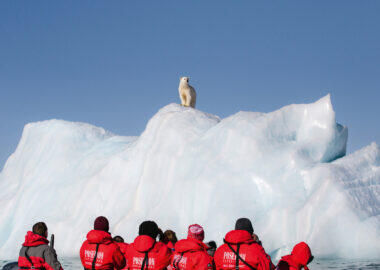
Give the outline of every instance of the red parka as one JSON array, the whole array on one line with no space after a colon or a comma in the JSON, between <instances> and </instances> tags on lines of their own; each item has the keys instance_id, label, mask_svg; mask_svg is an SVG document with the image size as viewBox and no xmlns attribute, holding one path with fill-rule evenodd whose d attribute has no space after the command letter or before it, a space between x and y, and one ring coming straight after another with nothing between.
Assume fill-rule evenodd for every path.
<instances>
[{"instance_id":1,"label":"red parka","mask_svg":"<svg viewBox=\"0 0 380 270\"><path fill-rule=\"evenodd\" d=\"M132 270L149 269L154 270L158 270L165 269L169 265L171 256L171 252L165 244L161 242L156 242L152 237L145 235L139 235L129 246L127 250L128 269Z\"/></svg>"},{"instance_id":2,"label":"red parka","mask_svg":"<svg viewBox=\"0 0 380 270\"><path fill-rule=\"evenodd\" d=\"M254 240L249 232L242 230L233 230L228 233L225 237L225 243L217 249L214 256L214 260L216 265L216 269L237 269L237 267L242 270L251 269L264 270L268 270L272 269L273 265L271 262L270 257L266 254L264 249L258 244ZM240 255L238 257L236 253Z\"/></svg>"},{"instance_id":3,"label":"red parka","mask_svg":"<svg viewBox=\"0 0 380 270\"><path fill-rule=\"evenodd\" d=\"M298 270L302 269L302 266L305 270L309 270L308 269L307 265L312 255L311 256L311 251L309 246L304 242L299 242L293 249L291 255L283 256L279 262L276 269L281 270Z\"/></svg>"},{"instance_id":4,"label":"red parka","mask_svg":"<svg viewBox=\"0 0 380 270\"><path fill-rule=\"evenodd\" d=\"M124 268L126 263L125 259L119 247L113 240L110 234L107 232L99 230L91 230L87 235L87 239L82 245L80 252L80 256L82 264L85 269L92 269L92 268L104 270L110 270L115 268L119 270Z\"/></svg>"},{"instance_id":5,"label":"red parka","mask_svg":"<svg viewBox=\"0 0 380 270\"><path fill-rule=\"evenodd\" d=\"M127 266L127 254L126 254L128 246L130 245L128 244L123 242L119 243L121 242L117 242L115 243L119 246L120 250L122 253L126 261L126 264L124 268L123 269L123 270L128 269Z\"/></svg>"},{"instance_id":6,"label":"red parka","mask_svg":"<svg viewBox=\"0 0 380 270\"><path fill-rule=\"evenodd\" d=\"M35 269L58 270L62 270L61 265L57 259L57 256L54 249L48 245L49 241L44 237L34 233L30 231L28 231L25 237L25 242L24 242L20 251L18 262L19 269Z\"/></svg>"},{"instance_id":7,"label":"red parka","mask_svg":"<svg viewBox=\"0 0 380 270\"><path fill-rule=\"evenodd\" d=\"M190 239L185 239L178 241L175 245L175 252L172 257L171 262L168 268L170 270L178 269L181 270L210 270L214 269L213 264L213 260L211 256L207 252L207 246L202 242L198 240L189 238Z\"/></svg>"},{"instance_id":8,"label":"red parka","mask_svg":"<svg viewBox=\"0 0 380 270\"><path fill-rule=\"evenodd\" d=\"M175 245L170 241L166 243L165 243L170 250L173 251L175 250Z\"/></svg>"}]
</instances>

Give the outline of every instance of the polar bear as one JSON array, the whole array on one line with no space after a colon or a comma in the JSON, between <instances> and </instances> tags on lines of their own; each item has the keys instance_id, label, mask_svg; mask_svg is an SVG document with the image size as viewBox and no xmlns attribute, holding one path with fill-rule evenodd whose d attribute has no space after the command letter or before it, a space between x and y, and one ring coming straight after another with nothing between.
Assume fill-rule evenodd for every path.
<instances>
[{"instance_id":1,"label":"polar bear","mask_svg":"<svg viewBox=\"0 0 380 270\"><path fill-rule=\"evenodd\" d=\"M195 108L196 100L196 94L195 90L192 86L188 84L189 80L189 77L181 77L180 79L179 88L178 88L181 101L181 105L183 106Z\"/></svg>"}]
</instances>

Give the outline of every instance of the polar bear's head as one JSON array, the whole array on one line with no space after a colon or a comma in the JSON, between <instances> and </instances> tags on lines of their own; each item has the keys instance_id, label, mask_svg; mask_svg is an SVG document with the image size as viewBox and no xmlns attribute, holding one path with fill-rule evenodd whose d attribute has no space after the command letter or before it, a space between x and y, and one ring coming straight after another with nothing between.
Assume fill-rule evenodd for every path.
<instances>
[{"instance_id":1,"label":"polar bear's head","mask_svg":"<svg viewBox=\"0 0 380 270\"><path fill-rule=\"evenodd\" d=\"M181 77L180 80L181 83L188 83L190 78L188 77Z\"/></svg>"}]
</instances>

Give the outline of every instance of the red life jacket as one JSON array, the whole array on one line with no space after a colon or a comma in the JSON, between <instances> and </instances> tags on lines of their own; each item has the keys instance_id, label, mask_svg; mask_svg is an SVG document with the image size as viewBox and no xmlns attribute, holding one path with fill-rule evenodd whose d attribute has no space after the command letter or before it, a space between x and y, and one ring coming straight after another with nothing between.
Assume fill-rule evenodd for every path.
<instances>
[{"instance_id":1,"label":"red life jacket","mask_svg":"<svg viewBox=\"0 0 380 270\"><path fill-rule=\"evenodd\" d=\"M307 265L312 255L311 256L311 251L309 246L304 242L301 242L294 246L291 255L283 256L279 262L276 269L281 270L298 270L302 269L302 266L305 270L309 270L308 269Z\"/></svg>"},{"instance_id":2,"label":"red life jacket","mask_svg":"<svg viewBox=\"0 0 380 270\"><path fill-rule=\"evenodd\" d=\"M172 251L176 250L175 249L175 245L170 241L166 243L167 247Z\"/></svg>"},{"instance_id":3,"label":"red life jacket","mask_svg":"<svg viewBox=\"0 0 380 270\"><path fill-rule=\"evenodd\" d=\"M202 242L198 240L194 239L184 239L179 241L175 245L175 252L172 257L170 264L168 268L170 270L198 270L196 269L203 270L213 270L213 260L211 256L207 252L207 246Z\"/></svg>"},{"instance_id":4,"label":"red life jacket","mask_svg":"<svg viewBox=\"0 0 380 270\"><path fill-rule=\"evenodd\" d=\"M127 250L128 269L133 270L147 269L154 270L160 270L166 268L170 262L171 256L171 252L164 243L160 242L156 242L152 237L145 235L141 235L136 238L133 243L130 244Z\"/></svg>"},{"instance_id":5,"label":"red life jacket","mask_svg":"<svg viewBox=\"0 0 380 270\"><path fill-rule=\"evenodd\" d=\"M98 230L91 230L87 235L87 239L82 245L80 252L80 256L82 264L85 269L95 269L110 270L115 268L117 269L121 269L125 267L125 259L118 246L112 239L110 234L106 232Z\"/></svg>"},{"instance_id":6,"label":"red life jacket","mask_svg":"<svg viewBox=\"0 0 380 270\"><path fill-rule=\"evenodd\" d=\"M242 230L233 230L228 233L225 237L225 243L217 249L214 256L214 260L216 265L216 269L239 269L244 270L249 269L266 270L270 270L273 264L271 262L270 257L266 254L264 249L258 244L254 240L249 232Z\"/></svg>"},{"instance_id":7,"label":"red life jacket","mask_svg":"<svg viewBox=\"0 0 380 270\"><path fill-rule=\"evenodd\" d=\"M126 251L127 253L127 249L129 245L130 244L125 243L121 243L117 242L116 243L119 247L126 261L127 262L127 256ZM123 269L123 270L128 269L127 267L127 263L126 264L126 265Z\"/></svg>"},{"instance_id":8,"label":"red life jacket","mask_svg":"<svg viewBox=\"0 0 380 270\"><path fill-rule=\"evenodd\" d=\"M48 269L46 270L62 269L58 261L57 262L55 251L48 245L49 241L44 237L34 233L30 231L28 231L25 237L25 241L22 245L18 262L19 269ZM46 260L54 262L51 266ZM49 256L50 258L46 257Z\"/></svg>"}]
</instances>

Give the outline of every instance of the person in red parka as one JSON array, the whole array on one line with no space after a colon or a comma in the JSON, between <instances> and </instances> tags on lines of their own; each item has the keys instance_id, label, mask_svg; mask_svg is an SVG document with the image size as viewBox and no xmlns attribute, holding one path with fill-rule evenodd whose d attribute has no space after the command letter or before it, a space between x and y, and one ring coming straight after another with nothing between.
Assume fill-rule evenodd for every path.
<instances>
[{"instance_id":1,"label":"person in red parka","mask_svg":"<svg viewBox=\"0 0 380 270\"><path fill-rule=\"evenodd\" d=\"M308 264L313 260L314 256L312 256L310 248L305 242L301 242L294 246L294 247L291 253L291 255L283 256L279 262L276 269L279 270L300 270L303 268L306 270L308 270L307 264Z\"/></svg>"},{"instance_id":2,"label":"person in red parka","mask_svg":"<svg viewBox=\"0 0 380 270\"><path fill-rule=\"evenodd\" d=\"M239 269L244 270L249 269L266 270L270 270L274 268L270 258L265 252L262 246L257 243L253 238L253 228L249 219L245 218L242 218L237 220L234 230L227 233L224 240L225 243L218 248L215 253L214 258L216 269Z\"/></svg>"},{"instance_id":3,"label":"person in red parka","mask_svg":"<svg viewBox=\"0 0 380 270\"><path fill-rule=\"evenodd\" d=\"M139 225L139 236L137 236L133 243L130 244L127 250L127 255L128 269L133 270L144 270L142 269L159 270L166 269L170 262L171 252L165 244L161 242L155 242L158 234L158 228L157 224L153 221L145 221Z\"/></svg>"},{"instance_id":4,"label":"person in red parka","mask_svg":"<svg viewBox=\"0 0 380 270\"><path fill-rule=\"evenodd\" d=\"M99 269L103 270L122 269L125 267L126 261L119 247L113 240L109 232L109 223L106 217L101 216L96 218L94 224L94 229L90 231L87 235L87 240L84 241L80 250L80 256L82 264L85 269Z\"/></svg>"},{"instance_id":5,"label":"person in red parka","mask_svg":"<svg viewBox=\"0 0 380 270\"><path fill-rule=\"evenodd\" d=\"M28 231L25 237L25 241L22 245L19 255L18 264L19 269L35 269L58 270L63 270L59 261L58 261L56 253L54 249L48 245L49 241L47 240L48 232L48 228L44 222L39 222L33 225L32 231Z\"/></svg>"},{"instance_id":6,"label":"person in red parka","mask_svg":"<svg viewBox=\"0 0 380 270\"><path fill-rule=\"evenodd\" d=\"M215 252L217 248L217 245L215 241L212 240L206 243L207 247L208 245L207 253L212 257L214 257Z\"/></svg>"},{"instance_id":7,"label":"person in red parka","mask_svg":"<svg viewBox=\"0 0 380 270\"><path fill-rule=\"evenodd\" d=\"M211 256L207 252L208 246L202 242L204 239L204 230L199 224L189 225L189 227L187 239L183 239L179 241L175 244L175 252L172 257L170 265L168 268L170 270L178 269L179 270L210 270L214 269L213 260Z\"/></svg>"},{"instance_id":8,"label":"person in red parka","mask_svg":"<svg viewBox=\"0 0 380 270\"><path fill-rule=\"evenodd\" d=\"M123 238L120 236L116 236L114 237L113 238L113 239L119 247L127 262L127 258L126 252L129 245L130 244L125 243ZM124 270L129 268L127 268L127 263L126 262L126 266L122 269Z\"/></svg>"},{"instance_id":9,"label":"person in red parka","mask_svg":"<svg viewBox=\"0 0 380 270\"><path fill-rule=\"evenodd\" d=\"M174 246L177 241L178 241L176 235L174 231L170 230L166 230L163 234L163 237L162 242L164 242L168 247L171 251L174 251Z\"/></svg>"}]
</instances>

